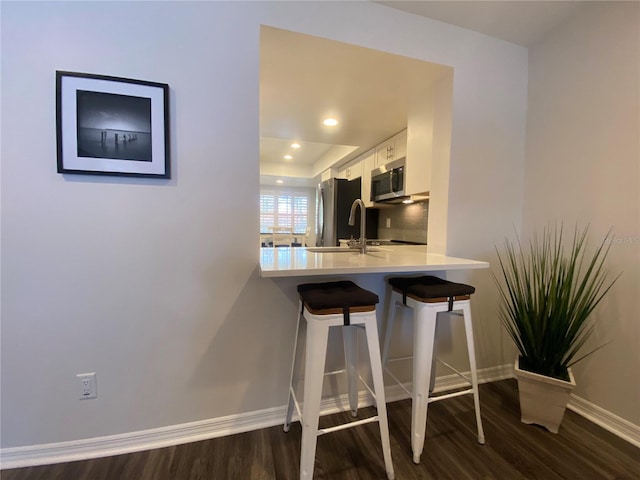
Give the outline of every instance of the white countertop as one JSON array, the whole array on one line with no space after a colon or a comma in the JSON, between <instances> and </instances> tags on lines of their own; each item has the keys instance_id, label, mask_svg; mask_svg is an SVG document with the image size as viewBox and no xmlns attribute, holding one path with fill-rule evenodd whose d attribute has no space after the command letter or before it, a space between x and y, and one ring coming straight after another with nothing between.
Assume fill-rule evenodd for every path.
<instances>
[{"instance_id":1,"label":"white countertop","mask_svg":"<svg viewBox=\"0 0 640 480\"><path fill-rule=\"evenodd\" d=\"M426 246L403 246L390 246L370 247L371 251L365 254L361 254L356 250L345 249L339 252L325 251L321 253L309 251L308 247L294 247L260 248L260 276L265 277L293 277L302 276L377 273L421 272L444 270L489 268L489 262L479 261L429 253Z\"/></svg>"}]
</instances>

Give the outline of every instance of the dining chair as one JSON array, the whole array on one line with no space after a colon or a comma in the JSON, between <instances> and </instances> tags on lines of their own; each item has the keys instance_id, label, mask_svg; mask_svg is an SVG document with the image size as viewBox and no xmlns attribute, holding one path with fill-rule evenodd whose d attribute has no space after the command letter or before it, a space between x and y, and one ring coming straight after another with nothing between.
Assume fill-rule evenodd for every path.
<instances>
[{"instance_id":1,"label":"dining chair","mask_svg":"<svg viewBox=\"0 0 640 480\"><path fill-rule=\"evenodd\" d=\"M287 246L291 247L294 241L293 230L291 227L287 227L274 226L272 229L273 237L272 235L273 243L272 241L274 247Z\"/></svg>"}]
</instances>

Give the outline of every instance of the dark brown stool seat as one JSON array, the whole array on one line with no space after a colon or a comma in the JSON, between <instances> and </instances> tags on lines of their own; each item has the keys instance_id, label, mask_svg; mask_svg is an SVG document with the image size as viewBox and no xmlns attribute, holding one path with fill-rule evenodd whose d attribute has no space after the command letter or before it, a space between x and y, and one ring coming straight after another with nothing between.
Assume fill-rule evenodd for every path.
<instances>
[{"instance_id":1,"label":"dark brown stool seat","mask_svg":"<svg viewBox=\"0 0 640 480\"><path fill-rule=\"evenodd\" d=\"M298 285L297 290L303 305L311 313L319 315L328 314L338 314L342 313L344 316L344 325L349 325L349 313L372 311L375 310L375 306L379 301L379 297L374 293L363 289L351 281L335 281L337 282L313 283Z\"/></svg>"},{"instance_id":2,"label":"dark brown stool seat","mask_svg":"<svg viewBox=\"0 0 640 480\"><path fill-rule=\"evenodd\" d=\"M427 303L452 302L452 301L469 299L471 294L475 293L475 287L465 284L452 282L433 276L421 276L419 277L395 277L388 279L388 283L392 286L393 290L397 291L403 295L403 302L406 306L406 296L418 301Z\"/></svg>"}]
</instances>

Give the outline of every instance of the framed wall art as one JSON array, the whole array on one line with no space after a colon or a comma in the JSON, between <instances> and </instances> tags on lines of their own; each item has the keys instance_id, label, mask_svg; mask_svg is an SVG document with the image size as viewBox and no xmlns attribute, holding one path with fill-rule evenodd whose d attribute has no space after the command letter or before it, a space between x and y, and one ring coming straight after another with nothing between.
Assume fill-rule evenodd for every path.
<instances>
[{"instance_id":1,"label":"framed wall art","mask_svg":"<svg viewBox=\"0 0 640 480\"><path fill-rule=\"evenodd\" d=\"M168 111L169 89L167 84L92 74L56 71L57 115L57 173L170 178L169 139L169 116Z\"/></svg>"}]
</instances>

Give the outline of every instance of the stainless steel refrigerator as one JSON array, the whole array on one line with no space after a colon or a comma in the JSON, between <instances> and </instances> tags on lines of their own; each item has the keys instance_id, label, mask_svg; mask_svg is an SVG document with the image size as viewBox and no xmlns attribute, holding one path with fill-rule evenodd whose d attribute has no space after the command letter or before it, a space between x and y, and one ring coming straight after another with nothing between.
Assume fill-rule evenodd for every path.
<instances>
[{"instance_id":1,"label":"stainless steel refrigerator","mask_svg":"<svg viewBox=\"0 0 640 480\"><path fill-rule=\"evenodd\" d=\"M359 207L356 213L355 226L349 226L348 221L351 207L354 201L361 197L361 178L350 180L333 178L323 182L318 186L316 239L316 246L339 246L339 239L360 238L360 214ZM377 210L367 209L366 222L366 238L377 238Z\"/></svg>"}]
</instances>

